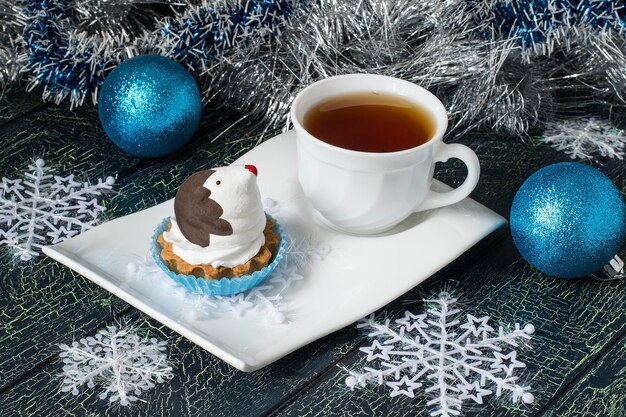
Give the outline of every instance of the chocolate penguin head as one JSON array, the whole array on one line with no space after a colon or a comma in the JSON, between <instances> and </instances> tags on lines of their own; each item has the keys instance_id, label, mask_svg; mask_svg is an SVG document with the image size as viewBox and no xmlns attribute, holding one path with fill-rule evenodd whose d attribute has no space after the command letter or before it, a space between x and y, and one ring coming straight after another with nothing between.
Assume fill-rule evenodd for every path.
<instances>
[{"instance_id":1,"label":"chocolate penguin head","mask_svg":"<svg viewBox=\"0 0 626 417\"><path fill-rule=\"evenodd\" d=\"M202 247L210 246L210 235L228 236L233 234L232 224L221 218L224 212L222 207L218 202L211 198L212 192L206 185L210 177L217 171L213 170L204 170L193 174L184 181L176 194L174 208L177 224L185 238L191 242Z\"/></svg>"}]
</instances>

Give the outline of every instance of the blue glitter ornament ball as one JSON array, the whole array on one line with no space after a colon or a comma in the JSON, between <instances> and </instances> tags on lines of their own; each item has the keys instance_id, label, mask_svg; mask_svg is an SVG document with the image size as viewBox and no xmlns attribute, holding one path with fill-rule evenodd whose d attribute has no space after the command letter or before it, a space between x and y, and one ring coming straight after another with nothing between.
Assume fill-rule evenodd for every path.
<instances>
[{"instance_id":1,"label":"blue glitter ornament ball","mask_svg":"<svg viewBox=\"0 0 626 417\"><path fill-rule=\"evenodd\" d=\"M510 216L510 227L515 244L523 257L532 265L541 271L554 277L567 278L582 277L601 270L619 251L626 236L626 205L619 191L609 178L594 168L578 163L557 163L541 169L529 177L519 189L514 199Z\"/></svg>"},{"instance_id":2,"label":"blue glitter ornament ball","mask_svg":"<svg viewBox=\"0 0 626 417\"><path fill-rule=\"evenodd\" d=\"M156 55L145 55L133 58L120 64L106 78L98 98L98 110L101 123L106 133L112 141L124 151L142 157L160 157L173 152L183 146L192 136L197 128L201 114L201 96L194 78L178 63L168 58Z\"/></svg>"}]
</instances>

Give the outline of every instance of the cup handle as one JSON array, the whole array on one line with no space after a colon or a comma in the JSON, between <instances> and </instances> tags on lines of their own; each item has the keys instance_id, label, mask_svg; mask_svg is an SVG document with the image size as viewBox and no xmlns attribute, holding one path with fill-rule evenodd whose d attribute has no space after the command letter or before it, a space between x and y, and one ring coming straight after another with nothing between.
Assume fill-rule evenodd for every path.
<instances>
[{"instance_id":1,"label":"cup handle","mask_svg":"<svg viewBox=\"0 0 626 417\"><path fill-rule=\"evenodd\" d=\"M451 158L456 158L461 160L467 167L468 172L467 177L463 183L456 189L446 192L437 192L430 189L423 202L415 211L423 211L449 205L459 202L469 195L474 189L478 182L480 174L480 166L479 161L476 155L469 147L459 144L449 144L441 143L433 159L433 163L438 162L446 162Z\"/></svg>"}]
</instances>

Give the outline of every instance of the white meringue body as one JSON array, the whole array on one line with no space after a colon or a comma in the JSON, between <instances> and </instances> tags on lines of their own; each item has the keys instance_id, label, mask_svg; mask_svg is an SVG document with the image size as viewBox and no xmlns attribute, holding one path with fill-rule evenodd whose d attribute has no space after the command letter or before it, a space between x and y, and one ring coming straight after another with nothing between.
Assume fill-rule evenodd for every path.
<instances>
[{"instance_id":1,"label":"white meringue body","mask_svg":"<svg viewBox=\"0 0 626 417\"><path fill-rule=\"evenodd\" d=\"M266 219L255 175L244 167L237 166L214 168L214 172L202 186L211 191L210 198L215 201L222 207L223 211L221 218L229 222L233 231L232 235L224 236L210 234L208 247L202 247L187 240L180 230L174 216L171 217L172 227L169 232L165 232L163 236L165 240L173 245L173 252L185 261L194 265L204 265L209 264L216 268L220 266L231 267L244 264L256 254L266 241L263 232L266 223Z\"/></svg>"}]
</instances>

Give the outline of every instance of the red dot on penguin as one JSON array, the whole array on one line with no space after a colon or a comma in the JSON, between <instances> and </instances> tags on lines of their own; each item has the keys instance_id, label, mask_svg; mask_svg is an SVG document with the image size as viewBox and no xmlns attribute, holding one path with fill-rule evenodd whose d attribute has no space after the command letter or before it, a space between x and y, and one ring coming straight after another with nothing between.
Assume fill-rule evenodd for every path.
<instances>
[{"instance_id":1,"label":"red dot on penguin","mask_svg":"<svg viewBox=\"0 0 626 417\"><path fill-rule=\"evenodd\" d=\"M255 175L256 176L258 176L258 171L256 167L257 166L251 165L244 165L245 169L249 171Z\"/></svg>"}]
</instances>

